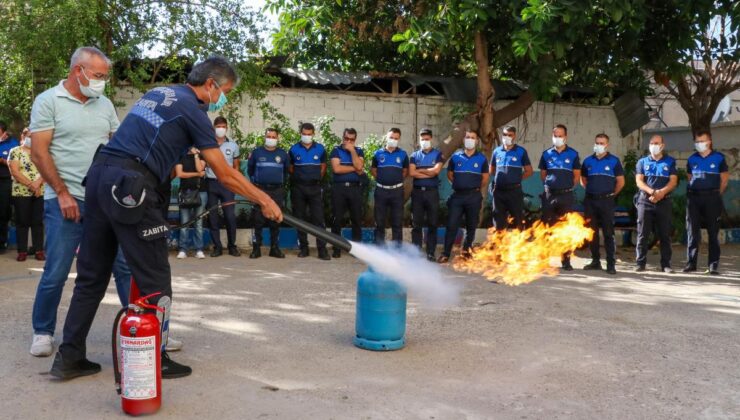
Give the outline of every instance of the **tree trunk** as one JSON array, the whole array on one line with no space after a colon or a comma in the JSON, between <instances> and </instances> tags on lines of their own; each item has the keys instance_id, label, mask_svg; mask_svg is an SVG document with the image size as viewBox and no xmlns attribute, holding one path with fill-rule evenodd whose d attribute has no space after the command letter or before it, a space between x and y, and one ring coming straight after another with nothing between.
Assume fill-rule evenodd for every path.
<instances>
[{"instance_id":1,"label":"tree trunk","mask_svg":"<svg viewBox=\"0 0 740 420\"><path fill-rule=\"evenodd\" d=\"M479 31L474 34L474 53L477 71L477 80L478 90L477 107L479 122L479 128L478 133L481 140L481 148L486 156L490 156L494 145L496 141L496 134L494 122L494 105L495 91L491 81L487 39L483 32Z\"/></svg>"}]
</instances>

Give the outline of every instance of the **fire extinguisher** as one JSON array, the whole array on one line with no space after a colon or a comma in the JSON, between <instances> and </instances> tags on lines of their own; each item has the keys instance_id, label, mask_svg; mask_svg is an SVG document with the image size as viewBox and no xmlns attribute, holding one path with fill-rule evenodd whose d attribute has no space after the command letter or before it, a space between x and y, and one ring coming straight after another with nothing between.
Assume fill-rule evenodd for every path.
<instances>
[{"instance_id":1,"label":"fire extinguisher","mask_svg":"<svg viewBox=\"0 0 740 420\"><path fill-rule=\"evenodd\" d=\"M130 415L139 415L155 413L161 407L161 334L160 323L156 315L157 311L164 312L163 308L148 303L148 299L162 294L158 292L140 298L136 292L128 308L122 308L117 315L113 326L112 349L114 374L117 393L121 395L123 411Z\"/></svg>"}]
</instances>

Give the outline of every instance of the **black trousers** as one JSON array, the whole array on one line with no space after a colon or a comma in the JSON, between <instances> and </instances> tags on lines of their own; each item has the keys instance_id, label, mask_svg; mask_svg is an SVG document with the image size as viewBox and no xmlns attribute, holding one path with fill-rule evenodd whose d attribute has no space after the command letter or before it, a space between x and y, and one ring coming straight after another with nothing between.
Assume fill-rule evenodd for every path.
<instances>
[{"instance_id":1,"label":"black trousers","mask_svg":"<svg viewBox=\"0 0 740 420\"><path fill-rule=\"evenodd\" d=\"M93 164L87 175L82 238L77 258L77 276L72 297L65 321L63 342L59 350L67 360L80 360L86 356L86 339L100 303L104 296L111 277L112 267L120 245L135 282L143 296L157 292L162 293L158 298L150 299L150 303L165 307L167 320L172 292L167 240L170 233L168 223L162 216L163 197L155 190L156 182L153 178L146 181L145 211L141 220L133 224L123 224L112 217L111 208L116 205L112 199L111 188L119 176L132 171L121 166L119 158L99 158ZM166 333L163 333L163 348L166 344ZM162 327L165 332L167 325L163 321Z\"/></svg>"},{"instance_id":2,"label":"black trousers","mask_svg":"<svg viewBox=\"0 0 740 420\"><path fill-rule=\"evenodd\" d=\"M385 243L385 235L386 219L390 212L390 223L392 234L392 240L400 244L402 241L402 228L404 193L403 188L387 189L376 187L374 195L374 215L376 224L375 235L375 243L381 245Z\"/></svg>"},{"instance_id":3,"label":"black trousers","mask_svg":"<svg viewBox=\"0 0 740 420\"><path fill-rule=\"evenodd\" d=\"M637 266L642 266L646 265L647 261L648 239L651 233L657 228L657 234L660 241L660 260L661 268L670 267L672 254L671 241L672 215L672 198L666 198L655 204L646 201L640 197L637 203L637 246L636 251L637 255L636 262Z\"/></svg>"},{"instance_id":4,"label":"black trousers","mask_svg":"<svg viewBox=\"0 0 740 420\"><path fill-rule=\"evenodd\" d=\"M325 228L323 200L323 190L321 185L302 185L294 183L291 189L291 202L294 216L311 223L322 228ZM298 231L299 247L302 249L308 249L308 238L306 233ZM317 238L316 243L318 249L326 249L326 242Z\"/></svg>"},{"instance_id":5,"label":"black trousers","mask_svg":"<svg viewBox=\"0 0 740 420\"><path fill-rule=\"evenodd\" d=\"M254 227L253 242L253 247L260 247L262 244L262 231L266 224L270 231L270 245L276 248L279 244L279 229L280 223L275 221L266 219L263 215L259 207L255 206L252 211L252 215ZM263 191L275 201L281 209L285 206L286 191L282 187L274 189L263 189Z\"/></svg>"},{"instance_id":6,"label":"black trousers","mask_svg":"<svg viewBox=\"0 0 740 420\"><path fill-rule=\"evenodd\" d=\"M459 228L462 223L462 217L465 216L465 225L466 233L462 248L465 252L471 248L475 235L476 229L479 223L479 214L482 203L482 197L480 191L473 191L464 193L454 192L447 201L448 213L448 221L446 231L443 254L449 258Z\"/></svg>"},{"instance_id":7,"label":"black trousers","mask_svg":"<svg viewBox=\"0 0 740 420\"><path fill-rule=\"evenodd\" d=\"M542 199L542 222L549 224L553 224L568 213L572 211L575 199L572 192L557 194L551 193L546 191L541 197ZM570 253L564 253L561 257L561 261L564 265L570 263Z\"/></svg>"},{"instance_id":8,"label":"black trousers","mask_svg":"<svg viewBox=\"0 0 740 420\"><path fill-rule=\"evenodd\" d=\"M38 197L13 197L16 230L17 246L18 252L28 252L28 235L29 229L31 230L33 247L36 251L40 251L44 249L44 237L43 218L44 202L43 196Z\"/></svg>"},{"instance_id":9,"label":"black trousers","mask_svg":"<svg viewBox=\"0 0 740 420\"><path fill-rule=\"evenodd\" d=\"M9 176L8 178L0 178L0 248L4 249L7 247L8 231L8 225L11 218L12 186L12 180Z\"/></svg>"},{"instance_id":10,"label":"black trousers","mask_svg":"<svg viewBox=\"0 0 740 420\"><path fill-rule=\"evenodd\" d=\"M511 227L515 229L521 229L523 225L524 195L521 187L514 189L506 190L494 188L493 193L492 211L493 217L493 226L498 230L506 229L509 225L509 218L512 219Z\"/></svg>"},{"instance_id":11,"label":"black trousers","mask_svg":"<svg viewBox=\"0 0 740 420\"><path fill-rule=\"evenodd\" d=\"M427 228L426 239L426 251L427 255L434 255L437 244L437 230L439 203L439 193L437 188L425 190L414 188L411 195L412 205L412 243L420 248L422 247L423 237L423 228Z\"/></svg>"},{"instance_id":12,"label":"black trousers","mask_svg":"<svg viewBox=\"0 0 740 420\"><path fill-rule=\"evenodd\" d=\"M696 267L701 239L701 228L703 224L707 230L708 238L708 268L711 270L718 270L720 255L720 246L718 237L720 226L720 219L723 207L723 203L721 195L717 192L716 194L697 194L689 192L687 196L686 222L687 238L687 264Z\"/></svg>"},{"instance_id":13,"label":"black trousers","mask_svg":"<svg viewBox=\"0 0 740 420\"><path fill-rule=\"evenodd\" d=\"M235 200L235 194L229 190L216 179L207 179L207 185L208 195L207 208L211 208L220 203L222 204L231 201ZM227 245L229 249L236 248L236 225L235 204L221 208L224 216L227 235ZM209 212L209 219L211 238L214 244L214 248L219 250L223 249L222 243L220 237L220 227L218 210Z\"/></svg>"},{"instance_id":14,"label":"black trousers","mask_svg":"<svg viewBox=\"0 0 740 420\"><path fill-rule=\"evenodd\" d=\"M604 245L606 256L606 261L608 266L614 266L616 248L614 234L614 217L615 197L593 198L586 197L584 200L584 213L589 225L594 231L594 235L593 239L590 243L590 248L592 260L596 261L600 261L600 236L599 229L604 234Z\"/></svg>"},{"instance_id":15,"label":"black trousers","mask_svg":"<svg viewBox=\"0 0 740 420\"><path fill-rule=\"evenodd\" d=\"M333 222L331 231L336 234L340 235L344 222L345 214L349 209L349 215L352 232L352 240L356 242L361 241L362 237L361 223L363 198L362 197L362 188L359 184L347 186L341 183L335 183L332 188L332 204Z\"/></svg>"}]
</instances>

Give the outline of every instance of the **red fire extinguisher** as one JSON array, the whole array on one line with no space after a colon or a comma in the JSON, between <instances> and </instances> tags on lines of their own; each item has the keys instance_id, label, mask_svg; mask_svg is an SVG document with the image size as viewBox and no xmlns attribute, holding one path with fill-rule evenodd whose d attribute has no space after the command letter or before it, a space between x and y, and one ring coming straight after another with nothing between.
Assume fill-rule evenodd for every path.
<instances>
[{"instance_id":1,"label":"red fire extinguisher","mask_svg":"<svg viewBox=\"0 0 740 420\"><path fill-rule=\"evenodd\" d=\"M133 297L128 308L121 309L116 317L113 329L112 349L114 374L117 392L121 395L123 411L130 415L139 415L155 413L161 407L161 333L160 324L155 311L164 312L163 308L148 303L148 299L160 294L159 292L143 297L138 297L138 289Z\"/></svg>"}]
</instances>

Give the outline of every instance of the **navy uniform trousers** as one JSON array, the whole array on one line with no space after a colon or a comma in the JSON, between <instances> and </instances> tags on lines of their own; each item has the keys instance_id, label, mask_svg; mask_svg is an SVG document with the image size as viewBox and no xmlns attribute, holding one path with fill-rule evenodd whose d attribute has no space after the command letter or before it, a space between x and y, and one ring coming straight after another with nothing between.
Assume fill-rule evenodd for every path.
<instances>
[{"instance_id":1,"label":"navy uniform trousers","mask_svg":"<svg viewBox=\"0 0 740 420\"><path fill-rule=\"evenodd\" d=\"M412 205L412 243L421 249L423 238L423 228L427 227L426 242L426 251L427 255L434 255L437 244L437 229L439 202L439 195L438 188L432 187L414 187L411 195Z\"/></svg>"},{"instance_id":2,"label":"navy uniform trousers","mask_svg":"<svg viewBox=\"0 0 740 420\"><path fill-rule=\"evenodd\" d=\"M220 203L222 204L235 200L235 194L229 190L220 182L216 179L210 178L207 181L208 198L207 203L207 208L211 208ZM227 245L229 249L236 248L236 222L235 205L232 205L221 208L224 216L227 235ZM222 251L223 247L220 237L220 233L219 212L214 210L209 213L209 219L211 238L214 244L214 248Z\"/></svg>"},{"instance_id":3,"label":"navy uniform trousers","mask_svg":"<svg viewBox=\"0 0 740 420\"><path fill-rule=\"evenodd\" d=\"M479 220L479 214L482 203L482 196L478 189L466 191L455 191L450 197L447 202L448 212L448 221L445 239L443 255L449 257L463 217L465 217L465 225L466 233L462 248L464 251L468 251L472 246Z\"/></svg>"},{"instance_id":4,"label":"navy uniform trousers","mask_svg":"<svg viewBox=\"0 0 740 420\"><path fill-rule=\"evenodd\" d=\"M291 201L294 216L311 223L322 228L326 227L325 226L322 188L318 181L314 184L297 184L294 180L291 190ZM306 232L298 232L299 245L301 249L308 249L308 238ZM317 238L316 242L318 250L326 248L326 242Z\"/></svg>"},{"instance_id":5,"label":"navy uniform trousers","mask_svg":"<svg viewBox=\"0 0 740 420\"><path fill-rule=\"evenodd\" d=\"M688 246L687 251L687 264L693 267L697 266L698 255L701 238L700 230L702 225L706 227L708 238L708 269L717 271L720 257L720 246L718 237L720 225L720 219L723 208L723 202L719 191L714 190L706 192L687 192L687 199L686 224Z\"/></svg>"},{"instance_id":6,"label":"navy uniform trousers","mask_svg":"<svg viewBox=\"0 0 740 420\"><path fill-rule=\"evenodd\" d=\"M270 243L271 247L277 247L279 244L279 229L280 223L265 218L259 206L254 206L252 210L252 217L254 228L253 241L253 246L258 247L262 246L262 230L267 225L270 231ZM270 186L254 184L264 192L282 209L285 204L286 191L283 185Z\"/></svg>"},{"instance_id":7,"label":"navy uniform trousers","mask_svg":"<svg viewBox=\"0 0 740 420\"><path fill-rule=\"evenodd\" d=\"M376 226L375 233L375 243L381 245L385 243L385 229L388 212L390 212L390 224L392 232L392 240L400 244L402 241L402 225L403 213L404 191L403 187L399 187L394 189L385 189L380 187L376 187L374 195L374 213Z\"/></svg>"},{"instance_id":8,"label":"navy uniform trousers","mask_svg":"<svg viewBox=\"0 0 740 420\"><path fill-rule=\"evenodd\" d=\"M512 221L511 227L515 229L521 229L523 225L524 197L520 184L513 188L508 188L505 186L494 186L493 193L492 211L493 215L493 225L497 230L501 230L505 229L509 226L508 222L510 217Z\"/></svg>"},{"instance_id":9,"label":"navy uniform trousers","mask_svg":"<svg viewBox=\"0 0 740 420\"><path fill-rule=\"evenodd\" d=\"M150 303L154 303L168 308L172 293L170 267L168 260L168 247L169 227L162 215L161 210L164 198L154 190L158 182L145 170L136 170L137 163L132 160L100 155L90 168L86 180L85 209L82 238L77 258L77 277L63 332L63 342L59 349L65 360L79 360L86 357L86 339L97 310L109 284L113 264L120 246L142 296L158 292L162 294L159 298L150 299ZM136 171L147 175L146 187L145 211L141 220L133 225L120 223L111 217L110 210L115 205L111 193L111 188L118 178L127 172ZM163 323L163 348L166 344L167 323Z\"/></svg>"},{"instance_id":10,"label":"navy uniform trousers","mask_svg":"<svg viewBox=\"0 0 740 420\"><path fill-rule=\"evenodd\" d=\"M637 232L636 265L643 266L647 264L648 239L651 233L655 230L660 241L660 252L661 256L660 260L661 268L670 267L672 254L671 241L672 217L672 199L667 197L657 203L651 203L647 200L647 196L641 192L637 201Z\"/></svg>"},{"instance_id":11,"label":"navy uniform trousers","mask_svg":"<svg viewBox=\"0 0 740 420\"><path fill-rule=\"evenodd\" d=\"M553 224L568 213L573 211L574 201L575 200L573 192L572 191L562 192L562 193L547 191L541 196L542 200L542 221L547 224ZM566 253L561 256L561 263L565 265L570 263L570 253Z\"/></svg>"},{"instance_id":12,"label":"navy uniform trousers","mask_svg":"<svg viewBox=\"0 0 740 420\"><path fill-rule=\"evenodd\" d=\"M587 194L584 200L584 214L591 228L594 232L594 236L590 244L591 257L593 261L600 261L600 235L599 228L603 234L607 266L615 266L615 254L616 248L614 234L614 219L615 197L601 196L592 196Z\"/></svg>"},{"instance_id":13,"label":"navy uniform trousers","mask_svg":"<svg viewBox=\"0 0 740 420\"><path fill-rule=\"evenodd\" d=\"M344 224L345 213L349 210L349 215L352 232L352 240L359 243L362 239L361 222L363 201L362 194L363 190L359 182L351 183L335 182L332 188L332 204L333 222L331 231L337 235L341 235L341 229Z\"/></svg>"}]
</instances>

